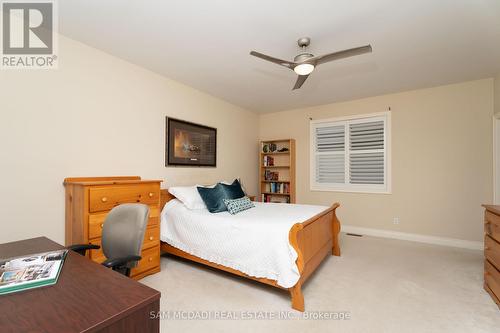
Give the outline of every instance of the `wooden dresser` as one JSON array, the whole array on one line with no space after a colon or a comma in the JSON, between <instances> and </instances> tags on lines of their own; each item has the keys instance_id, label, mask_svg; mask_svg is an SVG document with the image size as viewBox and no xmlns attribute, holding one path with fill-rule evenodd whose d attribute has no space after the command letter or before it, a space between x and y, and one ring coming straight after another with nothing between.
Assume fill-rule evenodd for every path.
<instances>
[{"instance_id":1,"label":"wooden dresser","mask_svg":"<svg viewBox=\"0 0 500 333\"><path fill-rule=\"evenodd\" d=\"M482 205L485 209L485 215L484 224L485 236L484 251L485 259L484 263L485 267L484 276L484 289L488 292L499 307L500 307L500 206L488 205Z\"/></svg>"},{"instance_id":2,"label":"wooden dresser","mask_svg":"<svg viewBox=\"0 0 500 333\"><path fill-rule=\"evenodd\" d=\"M65 238L66 246L73 244L93 244L100 245L101 239L102 227L106 216L113 207L125 203L142 203L150 206L150 214L148 226L146 230L141 254L142 259L131 272L131 277L137 280L149 275L160 271L160 228L159 224L160 208L160 180L142 180L137 176L129 177L95 177L65 178L64 183L66 191L65 198L66 210L65 221ZM91 250L89 254L90 259L100 263L104 261L105 257L101 249L99 250Z\"/></svg>"}]
</instances>

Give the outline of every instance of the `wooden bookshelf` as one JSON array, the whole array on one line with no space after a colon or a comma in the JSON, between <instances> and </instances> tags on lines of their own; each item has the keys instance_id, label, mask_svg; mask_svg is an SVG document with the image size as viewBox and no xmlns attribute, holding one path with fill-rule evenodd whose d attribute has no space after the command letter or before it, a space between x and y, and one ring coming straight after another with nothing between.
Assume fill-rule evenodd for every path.
<instances>
[{"instance_id":1,"label":"wooden bookshelf","mask_svg":"<svg viewBox=\"0 0 500 333\"><path fill-rule=\"evenodd\" d=\"M296 203L295 190L295 139L284 139L282 140L265 140L260 142L259 164L259 201ZM283 152L283 148L289 149Z\"/></svg>"}]
</instances>

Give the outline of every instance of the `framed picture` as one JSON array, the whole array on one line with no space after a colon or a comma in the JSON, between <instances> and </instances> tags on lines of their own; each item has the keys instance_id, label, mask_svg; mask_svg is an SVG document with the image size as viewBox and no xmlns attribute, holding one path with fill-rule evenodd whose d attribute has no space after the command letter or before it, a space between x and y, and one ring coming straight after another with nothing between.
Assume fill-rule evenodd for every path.
<instances>
[{"instance_id":1,"label":"framed picture","mask_svg":"<svg viewBox=\"0 0 500 333\"><path fill-rule=\"evenodd\" d=\"M216 167L216 162L217 132L216 128L196 124L172 118L166 117L166 166L199 166Z\"/></svg>"}]
</instances>

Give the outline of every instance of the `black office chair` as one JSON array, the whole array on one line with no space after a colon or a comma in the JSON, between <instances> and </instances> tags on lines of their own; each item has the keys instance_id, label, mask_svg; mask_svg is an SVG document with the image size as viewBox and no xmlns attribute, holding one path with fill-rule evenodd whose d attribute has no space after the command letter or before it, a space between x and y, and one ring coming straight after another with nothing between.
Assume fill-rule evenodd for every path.
<instances>
[{"instance_id":1,"label":"black office chair","mask_svg":"<svg viewBox=\"0 0 500 333\"><path fill-rule=\"evenodd\" d=\"M145 230L148 222L149 212L149 206L142 204L123 204L113 208L108 214L103 225L101 245L103 249L103 252L107 259L101 264L107 267L119 272L129 277L131 268L136 267L138 261L141 260L141 251ZM101 247L93 244L78 244L69 246L68 249L72 250L85 257L87 250L98 249Z\"/></svg>"}]
</instances>

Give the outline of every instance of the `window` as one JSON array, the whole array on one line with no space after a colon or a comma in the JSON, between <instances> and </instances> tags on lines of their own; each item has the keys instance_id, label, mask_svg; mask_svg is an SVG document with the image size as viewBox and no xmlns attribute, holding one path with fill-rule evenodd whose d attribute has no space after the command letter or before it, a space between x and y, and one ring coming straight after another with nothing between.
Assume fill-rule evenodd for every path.
<instances>
[{"instance_id":1,"label":"window","mask_svg":"<svg viewBox=\"0 0 500 333\"><path fill-rule=\"evenodd\" d=\"M390 193L390 112L376 114L332 119L311 121L310 127L311 141L311 190L383 193Z\"/></svg>"}]
</instances>

